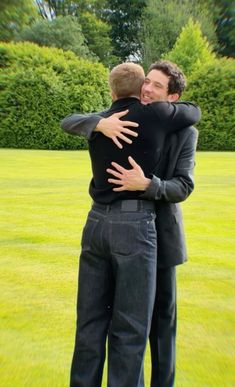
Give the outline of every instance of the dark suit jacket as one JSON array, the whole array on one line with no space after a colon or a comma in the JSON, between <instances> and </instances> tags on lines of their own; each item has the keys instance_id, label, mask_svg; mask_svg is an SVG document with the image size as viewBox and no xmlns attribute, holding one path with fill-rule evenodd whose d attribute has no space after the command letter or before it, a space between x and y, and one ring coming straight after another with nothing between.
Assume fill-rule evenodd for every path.
<instances>
[{"instance_id":1,"label":"dark suit jacket","mask_svg":"<svg viewBox=\"0 0 235 387\"><path fill-rule=\"evenodd\" d=\"M179 202L184 201L190 195L194 188L193 172L195 163L194 160L198 136L198 132L194 127L190 127L179 132L171 135L167 138L164 155L162 162L162 169L160 177L153 176L152 182L142 197L147 199L156 201L156 226L158 237L158 267L168 267L177 265L183 263L187 258L185 239L183 224L182 213Z\"/></svg>"}]
</instances>

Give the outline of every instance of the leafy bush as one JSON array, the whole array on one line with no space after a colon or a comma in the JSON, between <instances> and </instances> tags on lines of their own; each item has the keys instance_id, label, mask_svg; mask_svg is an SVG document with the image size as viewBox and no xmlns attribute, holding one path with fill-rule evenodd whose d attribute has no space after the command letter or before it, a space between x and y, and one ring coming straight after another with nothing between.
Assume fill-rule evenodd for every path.
<instances>
[{"instance_id":1,"label":"leafy bush","mask_svg":"<svg viewBox=\"0 0 235 387\"><path fill-rule=\"evenodd\" d=\"M235 117L234 111L235 101L235 60L223 58L222 59L218 59L211 64L207 64L203 66L190 77L188 87L182 98L195 101L202 108L202 119L198 125L199 133L199 143L198 145L200 150L226 150L235 151L235 129L234 125Z\"/></svg>"},{"instance_id":2,"label":"leafy bush","mask_svg":"<svg viewBox=\"0 0 235 387\"><path fill-rule=\"evenodd\" d=\"M5 147L51 149L84 149L87 145L85 139L66 135L60 128L60 120L72 112L88 112L102 110L108 106L110 101L107 79L107 71L102 64L92 63L87 60L78 59L72 52L67 52L54 48L40 47L31 43L22 43L14 44L0 43L0 50L0 146Z\"/></svg>"},{"instance_id":3,"label":"leafy bush","mask_svg":"<svg viewBox=\"0 0 235 387\"><path fill-rule=\"evenodd\" d=\"M209 43L205 37L203 37L200 24L190 19L188 23L182 30L173 48L169 53L164 56L164 58L176 63L184 72L188 77L196 70L206 63L211 63L214 61L215 57L209 44Z\"/></svg>"}]
</instances>

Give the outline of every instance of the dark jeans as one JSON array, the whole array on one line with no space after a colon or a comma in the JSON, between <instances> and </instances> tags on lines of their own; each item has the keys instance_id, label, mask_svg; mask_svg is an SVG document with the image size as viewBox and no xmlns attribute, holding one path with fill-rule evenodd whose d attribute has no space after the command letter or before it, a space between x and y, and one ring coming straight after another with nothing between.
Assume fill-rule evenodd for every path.
<instances>
[{"instance_id":1,"label":"dark jeans","mask_svg":"<svg viewBox=\"0 0 235 387\"><path fill-rule=\"evenodd\" d=\"M167 268L158 268L157 273L157 289L150 335L150 343L152 364L151 387L171 387L174 385L175 369L175 356L176 334L176 267L171 267Z\"/></svg>"},{"instance_id":2,"label":"dark jeans","mask_svg":"<svg viewBox=\"0 0 235 387\"><path fill-rule=\"evenodd\" d=\"M119 201L107 206L94 204L89 214L82 236L82 251L80 259L77 312L78 317L77 324L75 347L71 371L71 387L101 387L104 361L105 357L105 345L108 332L108 387L138 387L141 375L144 354L150 328L156 288L156 238L154 206L152 202L131 200L133 201Z\"/></svg>"}]
</instances>

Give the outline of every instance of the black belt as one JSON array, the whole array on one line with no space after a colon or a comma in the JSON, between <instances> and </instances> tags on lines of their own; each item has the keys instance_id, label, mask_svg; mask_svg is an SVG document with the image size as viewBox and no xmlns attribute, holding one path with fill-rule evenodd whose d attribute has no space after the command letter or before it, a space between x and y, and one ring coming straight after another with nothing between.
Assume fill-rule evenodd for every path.
<instances>
[{"instance_id":1,"label":"black belt","mask_svg":"<svg viewBox=\"0 0 235 387\"><path fill-rule=\"evenodd\" d=\"M118 200L114 202L109 204L103 204L94 202L92 207L94 208L92 209L100 209L106 212L112 211L112 210L116 211L129 212L139 212L147 210L155 211L155 205L153 201L141 200Z\"/></svg>"}]
</instances>

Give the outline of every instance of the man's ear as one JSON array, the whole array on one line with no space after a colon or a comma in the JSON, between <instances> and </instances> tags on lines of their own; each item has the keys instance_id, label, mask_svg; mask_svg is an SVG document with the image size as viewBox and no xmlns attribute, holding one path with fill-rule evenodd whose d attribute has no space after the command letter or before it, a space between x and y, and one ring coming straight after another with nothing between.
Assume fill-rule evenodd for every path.
<instances>
[{"instance_id":1,"label":"man's ear","mask_svg":"<svg viewBox=\"0 0 235 387\"><path fill-rule=\"evenodd\" d=\"M117 96L116 95L113 91L114 90L110 90L110 94L111 94L112 101L116 101L117 100Z\"/></svg>"},{"instance_id":2,"label":"man's ear","mask_svg":"<svg viewBox=\"0 0 235 387\"><path fill-rule=\"evenodd\" d=\"M179 100L180 97L178 93L173 93L175 94L169 94L167 100L169 102L177 102L175 101Z\"/></svg>"}]
</instances>

